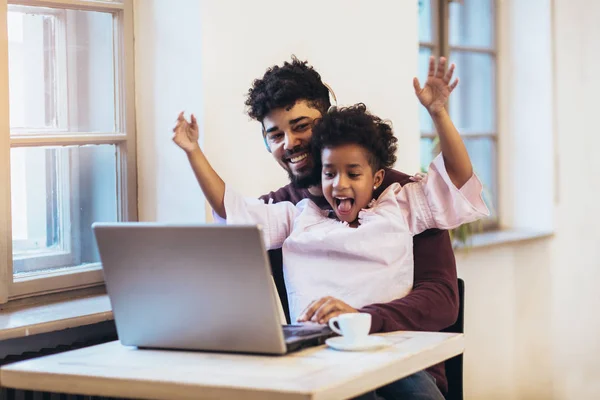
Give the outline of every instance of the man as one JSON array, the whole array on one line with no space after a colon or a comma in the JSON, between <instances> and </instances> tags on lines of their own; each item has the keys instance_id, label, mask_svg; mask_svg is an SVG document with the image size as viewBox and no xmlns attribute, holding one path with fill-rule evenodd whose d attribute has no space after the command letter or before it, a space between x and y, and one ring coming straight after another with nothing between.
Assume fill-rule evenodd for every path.
<instances>
[{"instance_id":1,"label":"man","mask_svg":"<svg viewBox=\"0 0 600 400\"><path fill-rule=\"evenodd\" d=\"M309 198L324 208L328 206L311 172L313 164L310 151L312 124L322 116L331 107L329 90L317 72L305 62L293 58L291 63L269 68L261 79L255 80L246 100L249 115L262 124L265 145L279 165L288 173L291 183L260 198L266 202L290 201L295 204L304 198ZM331 317L350 312L365 312L372 315L372 333L402 330L439 331L453 324L458 316L458 293L455 261L448 232L431 230L414 237L414 283L412 292L405 297L385 304L372 304L357 310L337 299L329 297L315 300L305 311L300 321L327 322ZM419 399L443 399L443 394L448 390L443 363L379 389L373 396L388 398ZM287 311L287 299L281 264L281 250L269 252L274 278L284 306ZM384 182L375 194L377 196L394 181L403 185L411 181L409 175L387 169ZM444 68L445 60L441 58L439 68Z\"/></svg>"}]
</instances>

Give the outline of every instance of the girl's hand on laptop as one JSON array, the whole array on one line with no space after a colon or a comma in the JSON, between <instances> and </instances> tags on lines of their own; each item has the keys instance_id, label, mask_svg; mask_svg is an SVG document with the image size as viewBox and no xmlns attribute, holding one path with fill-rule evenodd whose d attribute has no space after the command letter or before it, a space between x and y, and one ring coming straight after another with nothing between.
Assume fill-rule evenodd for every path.
<instances>
[{"instance_id":1,"label":"girl's hand on laptop","mask_svg":"<svg viewBox=\"0 0 600 400\"><path fill-rule=\"evenodd\" d=\"M311 302L307 308L303 311L298 319L298 322L315 322L321 324L326 324L332 318L347 313L358 313L358 311L341 300L328 296Z\"/></svg>"},{"instance_id":2,"label":"girl's hand on laptop","mask_svg":"<svg viewBox=\"0 0 600 400\"><path fill-rule=\"evenodd\" d=\"M191 116L191 122L187 121L184 116L183 110L178 116L176 125L172 132L174 132L173 141L188 154L200 148L198 143L199 137L199 133L197 121L193 113Z\"/></svg>"},{"instance_id":3,"label":"girl's hand on laptop","mask_svg":"<svg viewBox=\"0 0 600 400\"><path fill-rule=\"evenodd\" d=\"M454 71L455 64L450 65L447 72L445 69L447 61L445 57L440 57L436 67L435 57L430 57L428 76L424 87L421 88L418 78L413 78L413 83L416 95L423 106L428 110L430 114L435 114L444 110L451 92L455 89L459 81L458 78L451 83Z\"/></svg>"}]
</instances>

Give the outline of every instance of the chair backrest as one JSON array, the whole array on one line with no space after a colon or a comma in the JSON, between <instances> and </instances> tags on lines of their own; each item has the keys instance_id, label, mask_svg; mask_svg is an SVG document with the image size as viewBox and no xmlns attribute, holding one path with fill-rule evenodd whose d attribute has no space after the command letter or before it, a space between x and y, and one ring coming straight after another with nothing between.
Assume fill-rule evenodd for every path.
<instances>
[{"instance_id":1,"label":"chair backrest","mask_svg":"<svg viewBox=\"0 0 600 400\"><path fill-rule=\"evenodd\" d=\"M289 305L287 295L287 290L286 290L282 264L282 250L280 249L269 250L268 252L271 269L273 277L281 302L286 318L287 324L291 323L291 320L289 312Z\"/></svg>"},{"instance_id":2,"label":"chair backrest","mask_svg":"<svg viewBox=\"0 0 600 400\"><path fill-rule=\"evenodd\" d=\"M461 354L446 361L445 366L446 377L448 382L448 392L446 396L446 400L463 400L463 355ZM458 281L459 307L459 313L456 322L451 326L445 329L444 332L460 333L464 333L464 293L465 289L464 281L459 278Z\"/></svg>"}]
</instances>

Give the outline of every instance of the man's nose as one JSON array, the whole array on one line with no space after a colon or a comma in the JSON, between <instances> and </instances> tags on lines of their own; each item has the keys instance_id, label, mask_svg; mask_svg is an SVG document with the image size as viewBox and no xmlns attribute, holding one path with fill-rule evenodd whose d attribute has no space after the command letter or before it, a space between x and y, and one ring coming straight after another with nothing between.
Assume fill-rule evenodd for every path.
<instances>
[{"instance_id":1,"label":"man's nose","mask_svg":"<svg viewBox=\"0 0 600 400\"><path fill-rule=\"evenodd\" d=\"M284 147L285 150L292 150L301 144L301 142L300 137L292 132L285 132Z\"/></svg>"}]
</instances>

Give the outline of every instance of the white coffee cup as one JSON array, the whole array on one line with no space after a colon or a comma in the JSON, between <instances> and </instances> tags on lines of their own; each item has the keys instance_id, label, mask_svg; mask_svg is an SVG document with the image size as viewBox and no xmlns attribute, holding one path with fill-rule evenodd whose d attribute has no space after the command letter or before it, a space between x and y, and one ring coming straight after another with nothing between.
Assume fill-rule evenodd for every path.
<instances>
[{"instance_id":1,"label":"white coffee cup","mask_svg":"<svg viewBox=\"0 0 600 400\"><path fill-rule=\"evenodd\" d=\"M368 336L371 326L371 315L367 313L348 313L330 319L328 323L329 327L335 332L344 337L349 343L359 343L365 340ZM339 327L336 326L336 322Z\"/></svg>"}]
</instances>

